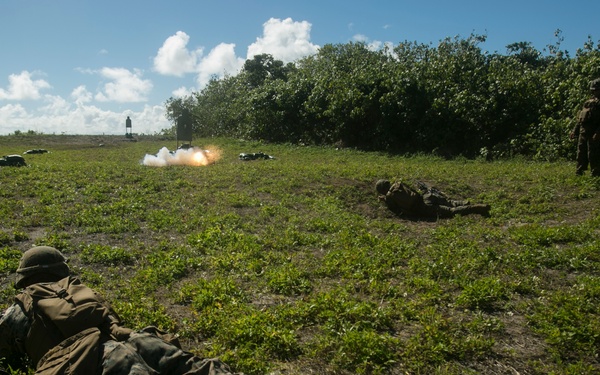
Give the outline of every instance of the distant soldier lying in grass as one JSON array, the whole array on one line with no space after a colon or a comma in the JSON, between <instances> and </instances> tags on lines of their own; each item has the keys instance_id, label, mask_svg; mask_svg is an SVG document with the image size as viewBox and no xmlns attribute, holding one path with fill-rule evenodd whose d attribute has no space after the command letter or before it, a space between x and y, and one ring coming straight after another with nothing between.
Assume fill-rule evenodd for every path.
<instances>
[{"instance_id":1,"label":"distant soldier lying in grass","mask_svg":"<svg viewBox=\"0 0 600 375\"><path fill-rule=\"evenodd\" d=\"M433 219L442 218L448 218L457 215L461 215L478 214L487 217L489 216L490 206L485 204L472 204L468 201L457 200L451 199L441 192L420 182L419 185L420 192L402 182L397 182L393 184L388 180L382 179L376 182L376 189L379 194L379 199L383 201L391 211L398 215L402 215L417 218Z\"/></svg>"}]
</instances>

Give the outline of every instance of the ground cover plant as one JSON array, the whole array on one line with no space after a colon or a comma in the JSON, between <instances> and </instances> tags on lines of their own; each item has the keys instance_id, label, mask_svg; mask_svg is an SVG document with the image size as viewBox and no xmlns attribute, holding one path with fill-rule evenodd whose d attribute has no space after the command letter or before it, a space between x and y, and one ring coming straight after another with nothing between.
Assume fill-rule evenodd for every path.
<instances>
[{"instance_id":1,"label":"ground cover plant","mask_svg":"<svg viewBox=\"0 0 600 375\"><path fill-rule=\"evenodd\" d=\"M399 156L341 148L274 145L230 139L197 139L193 144L218 146L223 155L216 163L202 167L182 166L150 167L140 164L146 154L154 154L163 146L175 148L173 139L140 136L135 143L122 137L47 135L0 136L1 154L20 154L31 148L46 148L50 153L26 156L27 167L0 167L0 231L1 309L9 306L14 295L15 272L21 253L35 244L53 246L64 252L74 273L86 283L102 292L128 325L137 329L151 324L180 334L184 347L202 356L219 356L236 370L251 374L425 374L549 374L591 374L600 372L600 283L599 180L574 175L574 162L535 162L519 159L493 161L458 159L447 160L430 156ZM436 221L410 221L391 214L378 200L373 185L380 178L427 182L455 197L491 204L491 217L468 216ZM271 160L241 161L238 154L261 151L275 157Z\"/></svg>"}]
</instances>

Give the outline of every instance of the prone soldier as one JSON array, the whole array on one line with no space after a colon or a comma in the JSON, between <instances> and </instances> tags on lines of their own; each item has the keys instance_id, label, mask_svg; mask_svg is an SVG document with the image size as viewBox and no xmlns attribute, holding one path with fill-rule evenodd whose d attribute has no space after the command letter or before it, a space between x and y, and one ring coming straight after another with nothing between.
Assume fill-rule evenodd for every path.
<instances>
[{"instance_id":1,"label":"prone soldier","mask_svg":"<svg viewBox=\"0 0 600 375\"><path fill-rule=\"evenodd\" d=\"M21 258L17 272L16 287L23 289L15 298L15 303L6 310L0 319L0 364L24 370L32 366L39 375L85 374L94 375L146 375L169 374L206 375L231 374L229 367L218 359L202 359L182 349L174 336L164 333L152 326L139 331L134 331L123 326L118 316L101 296L71 275L66 259L60 251L52 247L39 246L26 251Z\"/></svg>"},{"instance_id":2,"label":"prone soldier","mask_svg":"<svg viewBox=\"0 0 600 375\"><path fill-rule=\"evenodd\" d=\"M486 204L472 204L468 201L451 199L437 189L428 186L419 182L419 186L423 193L419 192L401 181L393 184L388 180L382 179L377 181L376 185L376 189L379 194L379 199L383 201L391 211L398 215L403 215L412 217L432 219L452 217L459 214L461 215L478 214L487 217L489 216L490 206Z\"/></svg>"}]
</instances>

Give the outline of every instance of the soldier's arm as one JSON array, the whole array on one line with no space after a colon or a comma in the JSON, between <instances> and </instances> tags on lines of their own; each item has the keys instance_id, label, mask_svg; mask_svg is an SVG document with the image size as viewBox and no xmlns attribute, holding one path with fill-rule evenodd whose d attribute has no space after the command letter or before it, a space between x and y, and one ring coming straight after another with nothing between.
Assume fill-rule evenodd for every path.
<instances>
[{"instance_id":1,"label":"soldier's arm","mask_svg":"<svg viewBox=\"0 0 600 375\"><path fill-rule=\"evenodd\" d=\"M577 115L577 116L575 120L575 124L571 131L569 135L570 139L575 139L579 137L581 126L581 118L583 111L582 109Z\"/></svg>"},{"instance_id":2,"label":"soldier's arm","mask_svg":"<svg viewBox=\"0 0 600 375\"><path fill-rule=\"evenodd\" d=\"M25 338L29 322L19 306L13 305L3 312L0 318L0 374L10 368L14 370L19 369L26 371L29 364L29 361L23 347L23 341Z\"/></svg>"},{"instance_id":3,"label":"soldier's arm","mask_svg":"<svg viewBox=\"0 0 600 375\"><path fill-rule=\"evenodd\" d=\"M576 123L571 132L569 135L570 139L574 139L578 137L580 132L580 123L578 119L576 122Z\"/></svg>"},{"instance_id":4,"label":"soldier's arm","mask_svg":"<svg viewBox=\"0 0 600 375\"><path fill-rule=\"evenodd\" d=\"M117 312L113 309L111 305L101 294L96 291L93 291L97 298L108 313L105 319L104 323L101 328L104 332L108 331L117 341L126 341L129 337L133 330L123 326L122 321Z\"/></svg>"},{"instance_id":5,"label":"soldier's arm","mask_svg":"<svg viewBox=\"0 0 600 375\"><path fill-rule=\"evenodd\" d=\"M4 369L5 359L10 356L13 345L8 341L12 341L13 338L9 326L10 322L6 318L6 311L2 311L2 313L0 316L0 369Z\"/></svg>"},{"instance_id":6,"label":"soldier's arm","mask_svg":"<svg viewBox=\"0 0 600 375\"><path fill-rule=\"evenodd\" d=\"M593 117L595 122L595 130L593 135L592 136L593 141L599 141L600 139L600 101L596 101L596 105L595 105Z\"/></svg>"},{"instance_id":7,"label":"soldier's arm","mask_svg":"<svg viewBox=\"0 0 600 375\"><path fill-rule=\"evenodd\" d=\"M133 330L123 326L120 320L111 314L108 318L110 322L109 322L111 334L119 341L126 341L129 337Z\"/></svg>"}]
</instances>

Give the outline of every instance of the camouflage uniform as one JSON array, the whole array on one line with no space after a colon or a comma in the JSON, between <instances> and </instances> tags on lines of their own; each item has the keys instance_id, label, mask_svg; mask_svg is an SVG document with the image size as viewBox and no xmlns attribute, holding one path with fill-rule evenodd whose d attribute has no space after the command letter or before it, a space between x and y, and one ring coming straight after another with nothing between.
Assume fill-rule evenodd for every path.
<instances>
[{"instance_id":1,"label":"camouflage uniform","mask_svg":"<svg viewBox=\"0 0 600 375\"><path fill-rule=\"evenodd\" d=\"M96 310L106 309L105 317L101 325L90 327L72 327L74 333L65 339L57 320L48 321L49 317L38 306L43 303L31 304L30 289L40 283L46 285L63 285L67 282L79 283L77 279L69 276L59 280L54 280L69 271L62 255L54 248L42 247L43 250L63 260L38 269L46 273L43 278L48 278L47 283L36 279L33 284L29 273L26 278L18 277L16 286L25 288L23 292L16 296L16 302L5 311L0 320L0 356L1 362L0 373L3 373L2 365L25 370L32 365L39 375L85 374L94 375L148 375L171 374L201 375L232 374L227 365L216 359L202 359L180 348L177 341L171 341L167 335L152 326L135 332L120 325L118 317L103 300L96 305ZM65 322L71 322L70 313ZM29 268L20 266L19 270ZM87 287L77 284L90 291Z\"/></svg>"},{"instance_id":2,"label":"camouflage uniform","mask_svg":"<svg viewBox=\"0 0 600 375\"><path fill-rule=\"evenodd\" d=\"M215 359L208 359L202 360L149 332L142 330L136 332L132 332L126 340L119 341L105 337L100 344L100 360L96 371L89 374L116 375L191 374L197 375L224 374L231 374L228 366ZM25 370L26 365L25 360L26 354L24 348L31 323L19 305L15 304L8 308L0 320L0 358L5 358L7 362L13 369L20 368ZM59 352L55 347L34 364L37 370L36 374L45 373L57 358L53 353Z\"/></svg>"},{"instance_id":3,"label":"camouflage uniform","mask_svg":"<svg viewBox=\"0 0 600 375\"><path fill-rule=\"evenodd\" d=\"M596 79L590 83L590 89L595 96L585 102L582 109L579 113L577 122L571 134L571 138L577 138L577 144L576 173L581 176L587 169L589 164L592 176L600 176L600 79Z\"/></svg>"},{"instance_id":4,"label":"camouflage uniform","mask_svg":"<svg viewBox=\"0 0 600 375\"><path fill-rule=\"evenodd\" d=\"M457 215L479 214L485 216L489 216L490 205L481 204L471 204L467 201L458 200L454 200L447 197L442 193L431 189L422 194L409 186L401 182L397 182L393 184L386 180L378 180L376 187L380 199L384 201L388 208L397 215L402 215L434 219L439 218L448 218Z\"/></svg>"}]
</instances>

